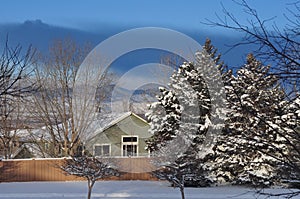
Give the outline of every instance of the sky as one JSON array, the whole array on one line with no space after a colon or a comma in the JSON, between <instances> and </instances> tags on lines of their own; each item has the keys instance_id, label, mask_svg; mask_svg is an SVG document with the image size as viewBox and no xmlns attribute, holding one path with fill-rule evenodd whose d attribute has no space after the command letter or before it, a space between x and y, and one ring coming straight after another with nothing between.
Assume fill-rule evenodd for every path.
<instances>
[{"instance_id":1,"label":"sky","mask_svg":"<svg viewBox=\"0 0 300 199\"><path fill-rule=\"evenodd\" d=\"M199 32L207 31L214 34L217 33L215 37L220 37L220 33L233 35L233 33L224 29L210 28L212 27L202 24L208 19L213 21L217 21L217 14L223 19L222 9L224 7L237 18L239 22L244 23L249 19L244 10L238 4L231 0L84 0L0 0L1 9L0 16L0 24L19 23L23 23L28 20L40 20L44 23L56 26L79 29L84 31L97 33L110 30L111 25L113 30L121 31L134 28L148 26L170 28L181 32L188 33L200 36ZM284 26L287 21L282 13L287 13L287 6L297 0L247 0L248 4L252 7L256 9L261 19L268 19L275 17L276 24L279 28ZM151 61L151 59L146 60L145 54L141 55L142 59L138 59L135 53L132 57L126 55L126 61L114 62L114 70L121 73L127 72L127 70L140 64L142 64L135 60L140 60L146 63ZM234 54L225 54L224 58L229 65L240 65L240 61L244 61L244 55L242 56L232 52ZM132 76L140 76L148 74L143 72L142 74L135 74ZM153 56L153 60L160 59ZM224 51L219 44L218 48ZM222 43L230 42L226 40ZM161 54L156 53L158 57ZM201 38L205 39L202 34Z\"/></svg>"},{"instance_id":2,"label":"sky","mask_svg":"<svg viewBox=\"0 0 300 199\"><path fill-rule=\"evenodd\" d=\"M205 26L200 22L204 22L206 18L216 20L216 12L222 16L222 4L241 21L248 20L242 9L237 4L230 0L146 0L77 0L0 0L1 5L0 20L0 24L11 23L22 23L27 20L34 20L39 19L46 23L53 25L68 27L90 31L100 29L100 25L133 26L144 26L179 27L189 29L196 29ZM283 14L288 3L295 2L295 0L248 0L248 4L256 9L262 18L267 19L276 16L276 22L280 27L286 21Z\"/></svg>"}]
</instances>

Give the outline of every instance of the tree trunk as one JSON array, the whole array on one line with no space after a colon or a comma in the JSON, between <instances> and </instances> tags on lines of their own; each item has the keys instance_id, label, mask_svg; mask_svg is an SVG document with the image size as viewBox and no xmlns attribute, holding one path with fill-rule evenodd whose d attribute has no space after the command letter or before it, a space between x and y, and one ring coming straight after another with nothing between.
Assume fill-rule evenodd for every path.
<instances>
[{"instance_id":1,"label":"tree trunk","mask_svg":"<svg viewBox=\"0 0 300 199\"><path fill-rule=\"evenodd\" d=\"M91 197L92 187L88 186L88 195L87 199L91 199Z\"/></svg>"},{"instance_id":2,"label":"tree trunk","mask_svg":"<svg viewBox=\"0 0 300 199\"><path fill-rule=\"evenodd\" d=\"M89 179L88 182L88 195L87 199L91 199L91 195L93 186L95 182Z\"/></svg>"},{"instance_id":3,"label":"tree trunk","mask_svg":"<svg viewBox=\"0 0 300 199\"><path fill-rule=\"evenodd\" d=\"M181 197L183 199L185 199L184 188L185 187L180 187Z\"/></svg>"}]
</instances>

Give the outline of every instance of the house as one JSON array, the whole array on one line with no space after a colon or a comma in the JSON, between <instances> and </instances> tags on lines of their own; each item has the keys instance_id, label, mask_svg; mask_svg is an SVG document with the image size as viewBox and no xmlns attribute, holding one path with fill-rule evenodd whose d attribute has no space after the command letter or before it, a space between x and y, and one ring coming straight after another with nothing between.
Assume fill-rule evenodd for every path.
<instances>
[{"instance_id":1,"label":"house","mask_svg":"<svg viewBox=\"0 0 300 199\"><path fill-rule=\"evenodd\" d=\"M90 137L85 144L86 148L89 152L95 156L132 157L130 156L143 157L148 156L151 154L145 149L146 145L145 141L152 136L148 131L150 127L147 121L135 114L131 112L127 112L120 115L116 118L110 122L107 122L103 127L96 130Z\"/></svg>"},{"instance_id":2,"label":"house","mask_svg":"<svg viewBox=\"0 0 300 199\"><path fill-rule=\"evenodd\" d=\"M152 136L148 131L150 126L146 120L139 116L131 112L125 112L127 113L111 114L102 114L93 121L89 129L86 130L87 134L83 135L84 145L83 149L77 149L87 151L91 154L97 156L103 156L126 157L135 156L142 157L149 156L149 152L145 149L146 145L145 141ZM18 138L17 141L18 141L14 151L10 158L38 158L53 157L53 150L58 151L59 155L63 148L53 148L52 140L46 126L35 129L21 129L17 130L16 134ZM55 133L57 126L53 126ZM0 159L1 157L1 149L0 151Z\"/></svg>"},{"instance_id":3,"label":"house","mask_svg":"<svg viewBox=\"0 0 300 199\"><path fill-rule=\"evenodd\" d=\"M42 128L32 129L20 129L14 130L16 131L10 134L14 134L15 138L13 140L13 145L10 149L9 159L40 158L46 158L51 157L50 151L52 145L49 136L45 127L40 127ZM4 155L3 150L4 152L4 147L0 145L0 158L5 158Z\"/></svg>"}]
</instances>

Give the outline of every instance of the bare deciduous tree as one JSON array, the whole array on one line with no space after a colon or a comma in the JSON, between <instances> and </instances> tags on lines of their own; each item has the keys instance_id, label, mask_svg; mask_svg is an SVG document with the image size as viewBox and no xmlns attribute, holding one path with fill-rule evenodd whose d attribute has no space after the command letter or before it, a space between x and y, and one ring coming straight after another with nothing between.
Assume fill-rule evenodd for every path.
<instances>
[{"instance_id":1,"label":"bare deciduous tree","mask_svg":"<svg viewBox=\"0 0 300 199\"><path fill-rule=\"evenodd\" d=\"M118 175L118 171L117 170L113 168L113 166L109 160L110 159L105 158L101 158L101 159L95 157L81 156L79 157L72 157L71 159L67 159L65 163L61 168L65 172L70 175L74 175L85 178L87 180L88 184L88 197L86 198L90 199L91 197L92 189L94 185L97 180L102 179L109 177Z\"/></svg>"},{"instance_id":2,"label":"bare deciduous tree","mask_svg":"<svg viewBox=\"0 0 300 199\"><path fill-rule=\"evenodd\" d=\"M257 49L252 53L259 59L267 64L273 65L272 71L273 75L279 76L284 84L288 88L287 92L299 92L300 87L300 45L299 41L300 23L300 15L298 14L300 10L300 3L299 1L295 3L287 5L287 11L284 16L286 17L286 26L282 27L277 27L275 17L268 19L262 19L256 10L248 4L246 0L239 1L233 1L241 7L249 18L247 23L242 23L240 19L223 6L223 16L217 15L217 20L215 21L209 19L204 23L212 26L221 27L239 32L244 33L244 36L240 42L232 45L232 49L242 45L254 45Z\"/></svg>"},{"instance_id":3,"label":"bare deciduous tree","mask_svg":"<svg viewBox=\"0 0 300 199\"><path fill-rule=\"evenodd\" d=\"M178 154L177 150L178 146L182 146L182 144L186 144L181 138L177 138L175 143L166 148L161 148L157 151L152 154L155 156L151 163L157 168L156 170L152 172L157 178L162 180L166 180L172 184L172 186L179 188L181 195L181 199L185 199L184 182L184 176L186 173L185 162L180 162L180 160L178 160Z\"/></svg>"},{"instance_id":4,"label":"bare deciduous tree","mask_svg":"<svg viewBox=\"0 0 300 199\"><path fill-rule=\"evenodd\" d=\"M35 90L35 86L33 82L31 82L30 77L32 70L32 65L34 61L33 57L36 52L30 47L23 53L22 48L19 44L15 47L10 47L7 38L0 60L0 131L0 146L2 155L7 159L12 157L13 153L17 150L19 146L18 141L17 129L22 128L27 128L25 124L26 113L24 109L25 105L25 98Z\"/></svg>"},{"instance_id":5,"label":"bare deciduous tree","mask_svg":"<svg viewBox=\"0 0 300 199\"><path fill-rule=\"evenodd\" d=\"M31 46L27 49L25 53L22 50L22 48L19 44L15 47L10 47L7 39L0 58L0 96L19 97L23 97L28 93L32 92L33 84L29 84L25 81L30 75L32 71L32 65L34 62L33 58L35 54L35 50Z\"/></svg>"},{"instance_id":6,"label":"bare deciduous tree","mask_svg":"<svg viewBox=\"0 0 300 199\"><path fill-rule=\"evenodd\" d=\"M163 166L158 170L154 171L153 174L157 177L162 180L166 180L170 182L174 187L178 187L180 191L182 199L185 199L184 184L184 174L178 166L178 165L174 163L172 164Z\"/></svg>"},{"instance_id":7,"label":"bare deciduous tree","mask_svg":"<svg viewBox=\"0 0 300 199\"><path fill-rule=\"evenodd\" d=\"M85 71L84 80L78 80L76 76L80 65L91 48L87 46L80 46L71 40L57 40L50 48L50 54L42 59L36 69L36 75L37 81L40 87L40 90L35 97L35 108L33 112L40 121L46 128L48 138L51 145L48 150L48 155L52 157L66 156L70 155L72 156L78 154L78 148L84 141L82 139L96 117L96 104L101 102L101 96L90 96L89 90L96 90L100 86L105 86L111 82L107 80L110 76L107 73L99 77L98 81L91 85L88 82L91 75L95 75L95 71ZM74 95L75 84L79 85L81 90L80 96L76 98Z\"/></svg>"}]
</instances>

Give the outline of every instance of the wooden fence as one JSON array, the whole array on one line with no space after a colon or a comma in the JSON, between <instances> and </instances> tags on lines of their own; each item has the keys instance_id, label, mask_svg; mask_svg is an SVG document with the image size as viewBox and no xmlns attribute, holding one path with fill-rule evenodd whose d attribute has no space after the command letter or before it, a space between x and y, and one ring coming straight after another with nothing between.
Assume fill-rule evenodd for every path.
<instances>
[{"instance_id":1,"label":"wooden fence","mask_svg":"<svg viewBox=\"0 0 300 199\"><path fill-rule=\"evenodd\" d=\"M8 160L4 160L0 161L0 182L14 182L37 181L76 181L85 180L85 179L72 175L68 175L63 172L59 167L64 163L65 159L60 158L58 159L28 159ZM150 161L150 158L113 158L118 168L121 172L120 176L116 177L112 177L104 180L158 180L150 173L154 168Z\"/></svg>"}]
</instances>

